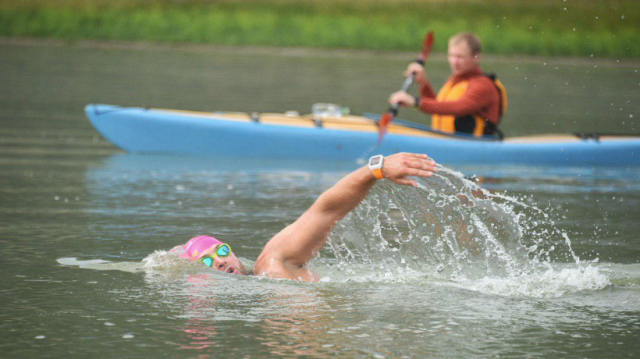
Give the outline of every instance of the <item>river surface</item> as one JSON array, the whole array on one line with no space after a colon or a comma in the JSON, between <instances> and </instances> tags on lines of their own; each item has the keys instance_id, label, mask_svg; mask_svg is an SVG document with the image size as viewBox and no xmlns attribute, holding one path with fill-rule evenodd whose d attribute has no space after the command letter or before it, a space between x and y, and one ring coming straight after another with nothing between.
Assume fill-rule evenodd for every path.
<instances>
[{"instance_id":1,"label":"river surface","mask_svg":"<svg viewBox=\"0 0 640 359\"><path fill-rule=\"evenodd\" d=\"M201 233L226 239L249 267L268 239L299 216L318 195L358 165L353 163L237 160L125 154L105 141L84 118L83 105L97 103L211 111L308 112L314 102L340 103L355 113L384 111L386 97L402 84L401 72L414 55L340 52L309 52L221 48L100 45L81 43L71 46L0 44L0 305L0 351L3 357L308 357L386 358L463 357L637 357L640 344L640 168L443 167L438 176L420 181L419 188L400 187L381 181L359 208L336 226L328 245L310 265L324 278L314 284L221 274L181 260L167 250ZM509 90L511 106L503 128L507 135L584 131L637 133L638 63L594 60L487 58L483 69L497 72ZM436 87L447 78L447 63L436 55L427 68ZM425 117L403 108L402 117L420 121Z\"/></svg>"}]
</instances>

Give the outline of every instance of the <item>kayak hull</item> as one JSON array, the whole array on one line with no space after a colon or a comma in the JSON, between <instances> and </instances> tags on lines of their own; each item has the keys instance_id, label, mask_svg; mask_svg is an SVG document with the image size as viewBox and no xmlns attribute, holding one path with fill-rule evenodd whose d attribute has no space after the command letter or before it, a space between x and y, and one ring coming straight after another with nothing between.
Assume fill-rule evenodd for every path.
<instances>
[{"instance_id":1,"label":"kayak hull","mask_svg":"<svg viewBox=\"0 0 640 359\"><path fill-rule=\"evenodd\" d=\"M245 115L134 108L92 104L85 107L86 115L99 133L116 146L130 153L151 153L248 158L265 158L352 161L363 161L375 154L388 155L399 152L426 153L442 164L481 164L544 165L577 166L593 165L618 166L639 166L640 139L636 137L615 137L595 139L582 139L572 136L552 136L522 137L501 141L479 140L434 134L393 124L379 146L377 128L373 121L362 118L318 122L309 117L266 116L256 121Z\"/></svg>"}]
</instances>

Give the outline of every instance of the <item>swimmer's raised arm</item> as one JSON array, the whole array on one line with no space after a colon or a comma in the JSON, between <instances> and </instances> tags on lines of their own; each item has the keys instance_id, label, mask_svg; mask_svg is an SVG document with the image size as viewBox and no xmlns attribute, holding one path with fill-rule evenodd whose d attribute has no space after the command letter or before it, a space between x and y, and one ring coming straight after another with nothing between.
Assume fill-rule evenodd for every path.
<instances>
[{"instance_id":1,"label":"swimmer's raised arm","mask_svg":"<svg viewBox=\"0 0 640 359\"><path fill-rule=\"evenodd\" d=\"M310 208L293 223L285 228L270 240L265 247L256 262L255 273L286 278L305 280L314 280L313 274L303 268L322 248L335 224L361 203L366 197L377 180L373 173L368 167L364 166L346 176L321 195ZM426 155L418 154L400 153L385 158L382 173L384 177L398 184L416 186L416 182L407 176L429 177L437 170L435 162Z\"/></svg>"}]
</instances>

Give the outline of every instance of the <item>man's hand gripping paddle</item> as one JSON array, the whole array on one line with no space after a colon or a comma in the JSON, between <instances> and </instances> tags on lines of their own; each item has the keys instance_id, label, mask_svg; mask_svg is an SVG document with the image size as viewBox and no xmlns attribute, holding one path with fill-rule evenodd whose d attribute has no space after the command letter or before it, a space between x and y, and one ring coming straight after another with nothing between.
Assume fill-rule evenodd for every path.
<instances>
[{"instance_id":1,"label":"man's hand gripping paddle","mask_svg":"<svg viewBox=\"0 0 640 359\"><path fill-rule=\"evenodd\" d=\"M396 103L391 106L387 112L382 115L378 125L379 125L379 135L378 144L379 146L387 131L387 127L398 113L399 103ZM434 34L431 30L426 36L423 43L423 47L417 62L423 65L429 56L431 52L434 41ZM411 86L417 74L413 73L405 81L400 91L406 92Z\"/></svg>"}]
</instances>

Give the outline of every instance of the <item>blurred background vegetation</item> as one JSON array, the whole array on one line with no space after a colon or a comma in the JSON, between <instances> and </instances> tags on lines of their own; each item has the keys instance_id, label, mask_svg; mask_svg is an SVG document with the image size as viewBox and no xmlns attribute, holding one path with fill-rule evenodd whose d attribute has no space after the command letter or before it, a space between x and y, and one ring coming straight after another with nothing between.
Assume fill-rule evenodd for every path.
<instances>
[{"instance_id":1,"label":"blurred background vegetation","mask_svg":"<svg viewBox=\"0 0 640 359\"><path fill-rule=\"evenodd\" d=\"M437 33L436 51L446 52L446 39L453 34L462 31L476 32L483 40L486 53L536 55L624 58L640 58L639 34L640 8L638 0L447 0L224 0L0 0L0 37L46 38L70 40L107 40L195 43L226 45L361 49L385 51L416 51L428 29Z\"/></svg>"}]
</instances>

